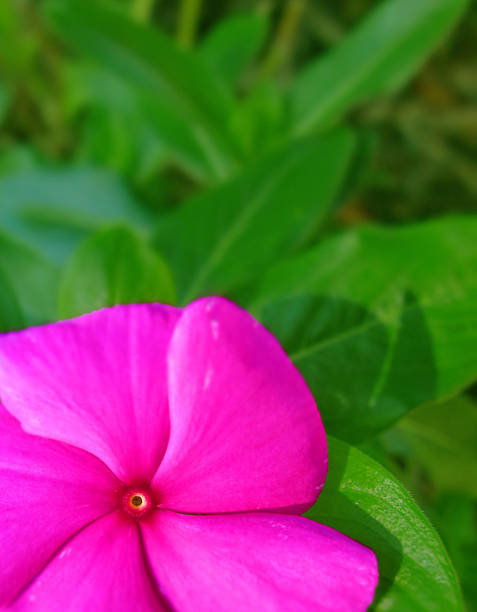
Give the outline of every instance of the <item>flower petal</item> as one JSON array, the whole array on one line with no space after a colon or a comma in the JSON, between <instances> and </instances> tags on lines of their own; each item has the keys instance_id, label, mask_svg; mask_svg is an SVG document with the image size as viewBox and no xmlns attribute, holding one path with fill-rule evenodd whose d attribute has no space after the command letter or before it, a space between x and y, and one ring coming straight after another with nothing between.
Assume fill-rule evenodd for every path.
<instances>
[{"instance_id":1,"label":"flower petal","mask_svg":"<svg viewBox=\"0 0 477 612\"><path fill-rule=\"evenodd\" d=\"M146 550L156 578L172 605L181 612L240 611L256 610L302 612L313 610L349 612L364 611L372 601L378 577L376 559L372 551L332 529L302 517L267 513L254 513L199 516L185 515L167 511L156 511L149 521L143 523Z\"/></svg>"},{"instance_id":2,"label":"flower petal","mask_svg":"<svg viewBox=\"0 0 477 612\"><path fill-rule=\"evenodd\" d=\"M96 521L78 534L61 549L44 570L21 595L11 608L16 612L26 610L33 612L62 612L66 610L97 612L125 610L145 612L167 610L157 592L157 587L145 564L140 533L134 521L126 519L116 512Z\"/></svg>"},{"instance_id":3,"label":"flower petal","mask_svg":"<svg viewBox=\"0 0 477 612\"><path fill-rule=\"evenodd\" d=\"M6 408L21 421L23 428L28 432L70 443L89 451L103 460L125 482L148 480L152 477L163 454L169 432L166 371L166 354L170 336L181 311L156 304L121 306L105 309L70 320L0 336L0 396Z\"/></svg>"},{"instance_id":4,"label":"flower petal","mask_svg":"<svg viewBox=\"0 0 477 612\"><path fill-rule=\"evenodd\" d=\"M169 392L171 431L168 447L154 480L161 506L179 511L208 513L279 508L301 505L301 511L313 504L325 480L327 465L326 439L318 410L304 381L273 336L247 313L221 297L197 300L185 309L173 335L169 349Z\"/></svg>"},{"instance_id":5,"label":"flower petal","mask_svg":"<svg viewBox=\"0 0 477 612\"><path fill-rule=\"evenodd\" d=\"M59 547L79 529L103 514L110 511L117 505L120 483L103 463L88 453L63 443L27 434L21 428L18 422L0 404L0 515L1 519L0 540L0 607L9 602L44 565Z\"/></svg>"}]
</instances>

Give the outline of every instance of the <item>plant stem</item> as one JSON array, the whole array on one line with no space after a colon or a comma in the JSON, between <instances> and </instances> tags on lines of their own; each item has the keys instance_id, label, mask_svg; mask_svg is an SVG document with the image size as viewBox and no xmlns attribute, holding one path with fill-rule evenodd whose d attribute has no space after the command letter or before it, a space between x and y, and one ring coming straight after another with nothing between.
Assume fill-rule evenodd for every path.
<instances>
[{"instance_id":1,"label":"plant stem","mask_svg":"<svg viewBox=\"0 0 477 612\"><path fill-rule=\"evenodd\" d=\"M149 21L153 11L155 0L133 0L131 8L131 12L134 18L138 21L143 23Z\"/></svg>"},{"instance_id":2,"label":"plant stem","mask_svg":"<svg viewBox=\"0 0 477 612\"><path fill-rule=\"evenodd\" d=\"M261 77L266 78L277 74L287 63L293 51L293 45L306 5L306 0L289 0L285 6L273 40L270 47L269 51L264 60L261 69Z\"/></svg>"},{"instance_id":3,"label":"plant stem","mask_svg":"<svg viewBox=\"0 0 477 612\"><path fill-rule=\"evenodd\" d=\"M179 12L177 32L177 40L184 48L188 48L192 47L195 41L199 20L202 2L202 0L182 0Z\"/></svg>"},{"instance_id":4,"label":"plant stem","mask_svg":"<svg viewBox=\"0 0 477 612\"><path fill-rule=\"evenodd\" d=\"M308 17L311 31L316 37L319 42L327 46L332 46L338 42L344 35L344 29L337 19L334 18L330 11L329 11L319 4L310 6Z\"/></svg>"}]
</instances>

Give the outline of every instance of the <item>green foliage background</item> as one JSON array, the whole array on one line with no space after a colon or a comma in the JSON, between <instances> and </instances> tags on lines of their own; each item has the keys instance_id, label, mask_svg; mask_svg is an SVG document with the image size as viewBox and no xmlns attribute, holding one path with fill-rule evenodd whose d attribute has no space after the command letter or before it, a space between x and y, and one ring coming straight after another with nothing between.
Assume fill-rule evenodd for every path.
<instances>
[{"instance_id":1,"label":"green foliage background","mask_svg":"<svg viewBox=\"0 0 477 612\"><path fill-rule=\"evenodd\" d=\"M477 8L466 0L240 0L168 2L164 0L0 0L0 330L7 331L68 317L116 303L157 301L182 305L207 293L226 295L250 310L277 336L312 388L330 436L330 474L324 491L309 516L337 528L377 551L381 578L373 609L404 611L476 610L477 380Z\"/></svg>"}]
</instances>

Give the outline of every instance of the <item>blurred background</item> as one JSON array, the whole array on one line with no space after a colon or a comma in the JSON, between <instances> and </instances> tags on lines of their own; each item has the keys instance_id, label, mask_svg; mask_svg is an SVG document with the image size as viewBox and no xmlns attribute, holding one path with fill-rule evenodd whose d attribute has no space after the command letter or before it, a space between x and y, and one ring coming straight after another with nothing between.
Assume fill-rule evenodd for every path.
<instances>
[{"instance_id":1,"label":"blurred background","mask_svg":"<svg viewBox=\"0 0 477 612\"><path fill-rule=\"evenodd\" d=\"M245 166L259 167L260 160L288 135L288 109L281 96L307 64L335 49L381 3L370 0L182 0L119 0L111 2L122 19L113 25L103 14L80 15L76 25L75 12L35 0L0 0L0 281L5 274L13 287L12 304L17 298L23 308L22 322L3 324L5 329L76 314L87 309L81 296L70 298L71 270L89 265L87 257L74 261L76 250L92 232L118 222L136 228L142 237L161 219L181 208L182 204L238 176ZM370 222L393 227L458 213L477 214L477 4L471 3L453 18L396 85L367 96L346 110L346 123L355 133L354 154L329 212L313 234L313 241ZM476 528L477 466L477 386L471 386L447 402L419 407L385 432L361 445L363 449L400 477L440 533L455 564L469 609L477 611L477 532ZM208 141L194 117L200 115L207 127L226 108L215 80L210 86L194 70L182 77L181 59L165 45L156 52L163 55L166 86L136 59L155 54L128 24L160 30L172 46L192 55L220 75L239 105L227 122L232 138L219 128L210 129L216 139ZM175 234L167 244L157 268L163 279L158 296L146 287L140 297L174 302L177 292L165 268L172 242L180 260L182 234ZM175 107L155 92L167 91L167 78L202 111L188 117L189 99ZM402 41L403 57L430 34L431 23ZM411 4L404 0L400 11L398 2L392 27L405 27ZM227 293L244 303L252 289L239 283ZM95 291L95 278L80 285L84 294ZM57 275L70 271L62 282L58 310ZM359 74L362 59L358 53L350 74ZM38 256L47 261L50 268L29 263ZM391 57L385 70L398 72ZM89 257L116 257L113 251ZM12 318L13 306L1 306ZM333 79L339 80L343 74L337 69Z\"/></svg>"},{"instance_id":2,"label":"blurred background","mask_svg":"<svg viewBox=\"0 0 477 612\"><path fill-rule=\"evenodd\" d=\"M476 63L477 9L473 3L450 37L441 45L407 86L392 97L365 105L352 114L351 121L359 126L364 169L349 199L340 211L340 223L353 223L368 218L377 218L385 222L398 222L424 218L444 211L476 211L477 177L475 163L477 144L477 92ZM0 53L2 84L0 99L0 117L2 121L0 170L4 173L39 161L83 161L94 162L132 175L137 190L147 190L147 182L155 180L160 161L155 159L151 143L148 159L136 160L120 118L130 100L119 100L107 83L102 83L114 99L105 99L104 92L91 90L81 69L65 42L53 34L39 9L41 2L24 0L2 0ZM116 1L138 21L152 21L186 48L199 41L222 19L248 10L268 17L267 31L260 34L260 49L252 65L242 73L236 89L243 96L259 81L265 82L272 77L285 84L306 63L335 44L377 3L373 0L209 1L191 1L188 15L181 14L179 4L162 0ZM175 177L165 189L173 191L166 194L156 188L146 194L153 206L170 206L196 187L187 182L186 177Z\"/></svg>"}]
</instances>

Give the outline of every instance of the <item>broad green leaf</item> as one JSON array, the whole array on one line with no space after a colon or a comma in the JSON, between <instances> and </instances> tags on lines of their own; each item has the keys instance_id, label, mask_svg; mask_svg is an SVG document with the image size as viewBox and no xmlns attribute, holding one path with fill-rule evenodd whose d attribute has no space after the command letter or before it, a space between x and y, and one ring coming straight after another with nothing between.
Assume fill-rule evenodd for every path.
<instances>
[{"instance_id":1,"label":"broad green leaf","mask_svg":"<svg viewBox=\"0 0 477 612\"><path fill-rule=\"evenodd\" d=\"M259 83L240 104L231 121L235 132L242 143L243 148L247 155L255 157L264 151L271 150L274 145L283 141L284 132L287 127L287 112L282 93L277 84L272 80Z\"/></svg>"},{"instance_id":2,"label":"broad green leaf","mask_svg":"<svg viewBox=\"0 0 477 612\"><path fill-rule=\"evenodd\" d=\"M136 180L147 173L154 163L159 164L165 153L166 147L156 133L151 120L146 114L139 89L124 79L98 66L74 62L64 71L67 85L67 110L70 121L77 121L80 125L78 142L75 148L75 157L82 163L91 163L108 167Z\"/></svg>"},{"instance_id":3,"label":"broad green leaf","mask_svg":"<svg viewBox=\"0 0 477 612\"><path fill-rule=\"evenodd\" d=\"M216 189L204 192L164 219L158 226L155 242L172 266L178 287L179 301L184 304L201 295L231 290L260 272L268 265L307 237L327 213L336 196L349 162L354 142L352 134L343 129L322 137L296 142L293 146L275 152L241 175Z\"/></svg>"},{"instance_id":4,"label":"broad green leaf","mask_svg":"<svg viewBox=\"0 0 477 612\"><path fill-rule=\"evenodd\" d=\"M295 258L275 266L266 276L259 290L254 306L255 312L278 337L314 392L330 433L349 441L358 442L387 427L411 409L426 402L453 396L477 378L477 349L474 332L477 321L477 217L451 218L399 228L366 227L344 233Z\"/></svg>"},{"instance_id":5,"label":"broad green leaf","mask_svg":"<svg viewBox=\"0 0 477 612\"><path fill-rule=\"evenodd\" d=\"M96 62L125 76L157 99L159 117L163 117L168 108L171 112L171 120L176 125L179 117L190 130L190 134L206 155L211 169L217 177L226 176L234 166L239 152L229 130L229 121L234 105L225 85L198 56L181 50L167 37L151 27L133 22L111 5L86 2L82 0L59 0L48 3L48 12L54 23L59 34L79 48ZM168 125L164 117L163 125Z\"/></svg>"},{"instance_id":6,"label":"broad green leaf","mask_svg":"<svg viewBox=\"0 0 477 612\"><path fill-rule=\"evenodd\" d=\"M60 288L59 305L59 317L64 318L72 317L104 307L120 304L156 302L165 303L175 303L175 293L171 274L166 264L140 237L126 227L117 226L100 230L85 239L77 248L65 269Z\"/></svg>"},{"instance_id":7,"label":"broad green leaf","mask_svg":"<svg viewBox=\"0 0 477 612\"><path fill-rule=\"evenodd\" d=\"M299 135L304 134L340 117L357 103L392 91L409 79L455 24L468 5L468 0L384 0L362 21L355 30L325 56L314 61L292 82L289 92L293 132Z\"/></svg>"},{"instance_id":8,"label":"broad green leaf","mask_svg":"<svg viewBox=\"0 0 477 612\"><path fill-rule=\"evenodd\" d=\"M21 328L25 327L25 322L20 305L19 304L13 289L7 277L3 271L1 265L1 254L0 257L0 333L21 329Z\"/></svg>"},{"instance_id":9,"label":"broad green leaf","mask_svg":"<svg viewBox=\"0 0 477 612\"><path fill-rule=\"evenodd\" d=\"M73 64L67 72L70 112L74 118L86 115L78 154L80 159L105 165L140 180L163 164L170 163L180 167L199 182L212 182L215 175L191 125L185 122L182 112L162 98L145 91L129 80L96 64L81 65Z\"/></svg>"},{"instance_id":10,"label":"broad green leaf","mask_svg":"<svg viewBox=\"0 0 477 612\"><path fill-rule=\"evenodd\" d=\"M439 490L466 493L477 499L477 406L468 398L461 396L443 403L427 405L414 410L397 424L397 430L410 447L413 459L426 469L433 483Z\"/></svg>"},{"instance_id":11,"label":"broad green leaf","mask_svg":"<svg viewBox=\"0 0 477 612\"><path fill-rule=\"evenodd\" d=\"M0 284L2 288L2 298L9 301L12 328L22 327L26 324L32 325L44 323L54 319L56 312L56 295L58 284L58 270L48 261L42 257L39 253L4 233L0 231ZM21 311L15 315L12 311L16 308L15 303Z\"/></svg>"},{"instance_id":12,"label":"broad green leaf","mask_svg":"<svg viewBox=\"0 0 477 612\"><path fill-rule=\"evenodd\" d=\"M77 242L90 231L106 223L124 221L143 228L150 219L115 175L105 171L88 167L71 167L58 169L42 168L20 172L0 179L0 225L14 236L31 244L52 260L62 262Z\"/></svg>"},{"instance_id":13,"label":"broad green leaf","mask_svg":"<svg viewBox=\"0 0 477 612\"><path fill-rule=\"evenodd\" d=\"M268 25L265 17L257 13L244 13L225 18L207 34L199 49L200 54L231 86L235 84L243 71L259 52L267 33Z\"/></svg>"},{"instance_id":14,"label":"broad green leaf","mask_svg":"<svg viewBox=\"0 0 477 612\"><path fill-rule=\"evenodd\" d=\"M329 437L329 470L325 486L316 504L307 514L312 519L332 527L372 549L377 554L380 580L372 609L380 611L402 611L425 612L445 610L449 612L464 610L456 574L444 546L437 533L401 484L382 466L357 449Z\"/></svg>"}]
</instances>

